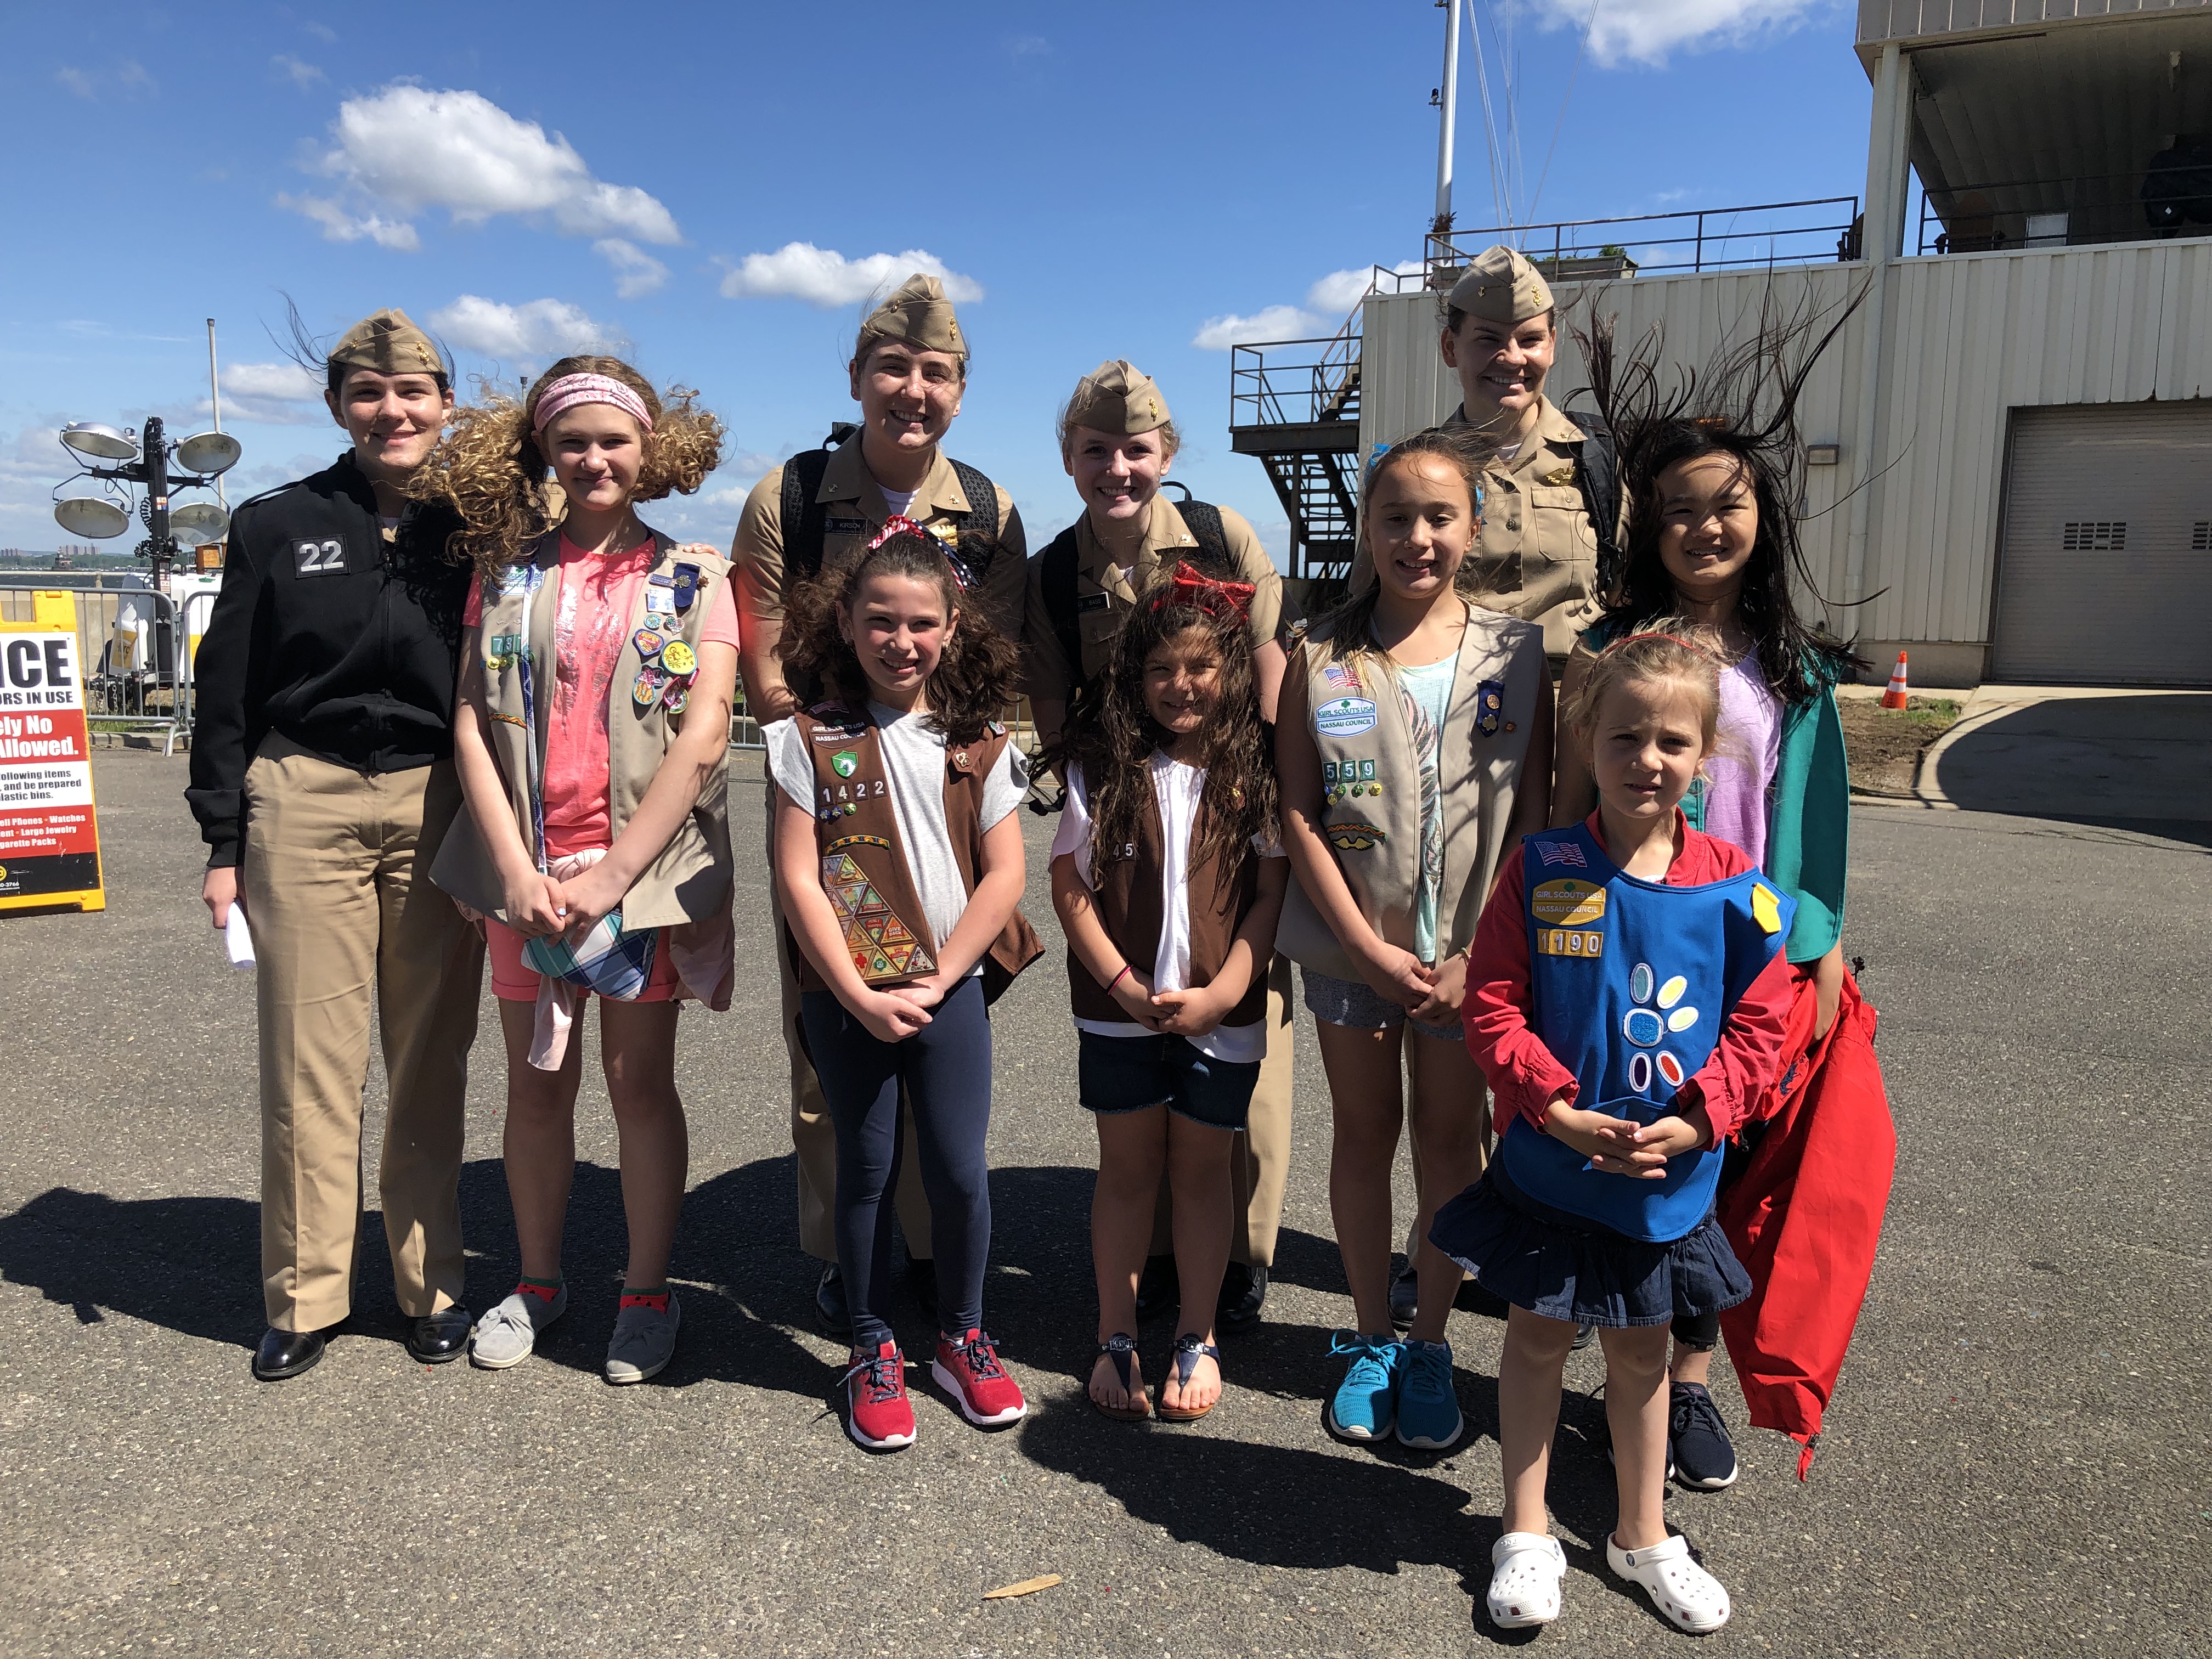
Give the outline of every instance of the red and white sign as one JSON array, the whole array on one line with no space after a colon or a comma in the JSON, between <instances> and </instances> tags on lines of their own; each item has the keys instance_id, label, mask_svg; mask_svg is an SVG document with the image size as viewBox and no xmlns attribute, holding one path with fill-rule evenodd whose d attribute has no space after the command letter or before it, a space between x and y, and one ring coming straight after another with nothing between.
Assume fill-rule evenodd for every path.
<instances>
[{"instance_id":1,"label":"red and white sign","mask_svg":"<svg viewBox=\"0 0 2212 1659\"><path fill-rule=\"evenodd\" d=\"M0 909L80 901L88 908L104 908L86 719L79 673L77 635L73 629L11 629L0 630Z\"/></svg>"}]
</instances>

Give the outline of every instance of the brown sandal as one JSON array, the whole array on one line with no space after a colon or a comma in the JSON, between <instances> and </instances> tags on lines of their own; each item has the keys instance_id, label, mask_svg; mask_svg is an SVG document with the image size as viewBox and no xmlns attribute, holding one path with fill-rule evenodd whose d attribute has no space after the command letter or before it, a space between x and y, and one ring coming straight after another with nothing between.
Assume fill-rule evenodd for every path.
<instances>
[{"instance_id":1,"label":"brown sandal","mask_svg":"<svg viewBox=\"0 0 2212 1659\"><path fill-rule=\"evenodd\" d=\"M1133 1364L1136 1356L1134 1338L1125 1333L1115 1333L1097 1348L1097 1356L1110 1358L1123 1392L1132 1397L1132 1404L1114 1407L1101 1401L1095 1395L1088 1395L1095 1409L1103 1415L1118 1421L1144 1421L1153 1414L1145 1394L1133 1385Z\"/></svg>"},{"instance_id":2,"label":"brown sandal","mask_svg":"<svg viewBox=\"0 0 2212 1659\"><path fill-rule=\"evenodd\" d=\"M1179 1387L1188 1388L1200 1358L1212 1359L1219 1368L1220 1354L1218 1346L1204 1343L1195 1333L1184 1333L1177 1337L1172 1358ZM1163 1422L1192 1422L1205 1417L1219 1403L1218 1397L1213 1403L1194 1410L1164 1403L1164 1381L1162 1387L1163 1398L1157 1410Z\"/></svg>"}]
</instances>

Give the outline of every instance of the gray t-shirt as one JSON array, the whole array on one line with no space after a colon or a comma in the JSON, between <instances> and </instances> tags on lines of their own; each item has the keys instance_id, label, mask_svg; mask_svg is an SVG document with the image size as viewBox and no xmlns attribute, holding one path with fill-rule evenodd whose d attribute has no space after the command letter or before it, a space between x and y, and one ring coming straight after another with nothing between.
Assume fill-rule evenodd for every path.
<instances>
[{"instance_id":1,"label":"gray t-shirt","mask_svg":"<svg viewBox=\"0 0 2212 1659\"><path fill-rule=\"evenodd\" d=\"M945 813L945 738L927 726L926 714L904 714L871 701L867 710L878 730L893 807L909 870L936 949L950 938L966 907L969 896L951 851ZM763 731L770 772L779 787L793 802L811 809L815 783L811 755L794 719L769 723ZM1021 804L1028 790L1028 765L1012 742L1004 746L1000 763L984 781L981 829L988 830Z\"/></svg>"}]
</instances>

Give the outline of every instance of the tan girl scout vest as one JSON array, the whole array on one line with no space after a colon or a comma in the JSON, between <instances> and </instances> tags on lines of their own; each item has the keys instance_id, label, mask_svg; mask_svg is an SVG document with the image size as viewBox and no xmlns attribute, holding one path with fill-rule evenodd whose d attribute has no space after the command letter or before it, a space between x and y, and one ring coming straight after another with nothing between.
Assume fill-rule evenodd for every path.
<instances>
[{"instance_id":1,"label":"tan girl scout vest","mask_svg":"<svg viewBox=\"0 0 2212 1659\"><path fill-rule=\"evenodd\" d=\"M1309 634L1290 670L1305 674L1310 721L1322 765L1325 802L1321 827L1360 911L1384 942L1410 951L1413 948L1420 833L1420 776L1395 676L1371 656L1340 663L1325 629ZM1540 627L1470 605L1438 753L1444 860L1438 894L1437 940L1440 960L1466 946L1474 935L1510 820L1538 700L1540 678L1548 674ZM1277 949L1308 969L1340 979L1361 980L1358 966L1294 879L1278 932ZM1484 708L1486 685L1498 692L1498 707Z\"/></svg>"},{"instance_id":2,"label":"tan girl scout vest","mask_svg":"<svg viewBox=\"0 0 2212 1659\"><path fill-rule=\"evenodd\" d=\"M526 847L534 838L529 744L535 744L538 775L543 769L555 675L555 625L558 603L559 535L556 530L534 542L524 560L509 568L497 593L485 593L479 633L492 749ZM610 838L619 836L641 802L683 720L668 694L690 676L671 675L650 704L641 704L634 690L647 663L638 637L650 617L672 618L672 625L652 631L664 641L681 641L695 665L715 583L727 580L728 562L700 550L678 550L669 538L655 531L653 565L629 627L609 696ZM724 903L733 879L724 763L706 782L688 817L622 901L622 925L629 931L707 920ZM505 921L503 887L470 814L464 811L444 842L431 873L434 884L472 908ZM526 660L532 672L535 730L525 725L522 670ZM697 580L679 611L678 565L696 566ZM535 583L528 638L522 637L523 595Z\"/></svg>"},{"instance_id":3,"label":"tan girl scout vest","mask_svg":"<svg viewBox=\"0 0 2212 1659\"><path fill-rule=\"evenodd\" d=\"M1149 976L1156 963L1165 920L1162 880L1165 832L1156 793L1146 789L1146 810L1139 819L1137 842L1104 858L1093 896L1103 927L1129 962ZM1190 985L1203 988L1221 971L1239 927L1257 898L1259 855L1248 850L1234 884L1222 880L1214 859L1189 868ZM1069 949L1068 977L1074 1018L1105 1023L1127 1023L1128 1017ZM1266 963L1257 963L1244 995L1220 1023L1231 1027L1258 1024L1266 1015ZM1209 810L1201 799L1192 830L1194 849L1203 842L1209 823Z\"/></svg>"},{"instance_id":4,"label":"tan girl scout vest","mask_svg":"<svg viewBox=\"0 0 2212 1659\"><path fill-rule=\"evenodd\" d=\"M811 758L821 884L835 911L854 968L870 988L886 989L922 979L937 969L932 935L904 852L876 726L865 713L855 715L839 704L824 702L795 716ZM968 894L973 894L981 865L983 787L1010 738L995 721L979 743L947 743L944 805L953 857ZM986 1000L994 1001L1012 980L1042 953L1042 945L1018 908L982 959ZM795 939L787 944L802 992L831 989Z\"/></svg>"}]
</instances>

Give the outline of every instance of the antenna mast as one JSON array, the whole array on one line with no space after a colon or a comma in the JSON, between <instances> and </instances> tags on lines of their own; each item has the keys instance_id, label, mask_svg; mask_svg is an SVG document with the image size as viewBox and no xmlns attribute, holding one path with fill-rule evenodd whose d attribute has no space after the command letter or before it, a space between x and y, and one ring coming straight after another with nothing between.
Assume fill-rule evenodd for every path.
<instances>
[{"instance_id":1,"label":"antenna mast","mask_svg":"<svg viewBox=\"0 0 2212 1659\"><path fill-rule=\"evenodd\" d=\"M1437 0L1437 4L1448 12L1443 82L1440 98L1441 117L1435 215L1431 228L1431 235L1449 235L1453 225L1452 196L1461 9L1460 0Z\"/></svg>"}]
</instances>

